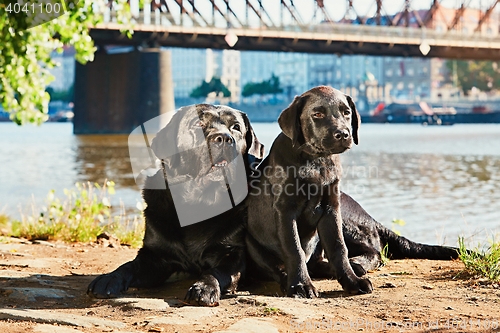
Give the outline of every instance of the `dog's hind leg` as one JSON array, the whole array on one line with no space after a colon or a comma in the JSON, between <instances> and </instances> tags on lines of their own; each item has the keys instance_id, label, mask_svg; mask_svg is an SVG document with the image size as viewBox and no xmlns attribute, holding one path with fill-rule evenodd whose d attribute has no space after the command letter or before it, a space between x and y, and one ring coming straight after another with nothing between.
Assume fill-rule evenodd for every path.
<instances>
[{"instance_id":1,"label":"dog's hind leg","mask_svg":"<svg viewBox=\"0 0 500 333\"><path fill-rule=\"evenodd\" d=\"M363 253L353 257L349 257L349 262L355 274L359 277L363 276L368 272L374 270L380 266L381 262L381 255L373 249L365 246L363 250L358 250L364 246L357 244L357 253ZM323 248L318 244L316 250L307 264L310 276L313 278L321 278L336 279L337 277L332 266L324 257ZM352 248L352 244L348 244L348 251Z\"/></svg>"},{"instance_id":2,"label":"dog's hind leg","mask_svg":"<svg viewBox=\"0 0 500 333\"><path fill-rule=\"evenodd\" d=\"M360 277L364 275L368 272L377 269L381 264L381 254L377 252L370 248L370 251L358 256L349 258L349 261L356 275Z\"/></svg>"},{"instance_id":3,"label":"dog's hind leg","mask_svg":"<svg viewBox=\"0 0 500 333\"><path fill-rule=\"evenodd\" d=\"M323 248L320 243L318 243L315 250L311 256L311 257L307 263L308 270L311 278L328 279L336 279L336 275L332 265L328 261L324 256Z\"/></svg>"}]
</instances>

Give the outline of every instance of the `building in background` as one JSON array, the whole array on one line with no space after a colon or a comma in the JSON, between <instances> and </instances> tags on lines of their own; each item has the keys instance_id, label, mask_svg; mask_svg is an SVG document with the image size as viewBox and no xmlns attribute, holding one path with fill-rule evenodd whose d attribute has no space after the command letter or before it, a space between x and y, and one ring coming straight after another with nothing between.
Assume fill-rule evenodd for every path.
<instances>
[{"instance_id":1,"label":"building in background","mask_svg":"<svg viewBox=\"0 0 500 333\"><path fill-rule=\"evenodd\" d=\"M352 96L357 100L359 111L369 111L368 100L383 100L384 77L383 72L383 57L359 55L323 55L311 54L309 57L308 74L310 87L321 85L328 85L340 90Z\"/></svg>"},{"instance_id":2,"label":"building in background","mask_svg":"<svg viewBox=\"0 0 500 333\"><path fill-rule=\"evenodd\" d=\"M302 53L297 53L254 51L241 51L241 84L242 88L249 83L258 83L270 79L273 75L279 78L281 87L284 92L278 96L273 96L274 103L285 102L290 102L293 97L301 94L310 88L309 81L309 58L313 55ZM247 102L254 102L262 98L255 96L244 100Z\"/></svg>"},{"instance_id":3,"label":"building in background","mask_svg":"<svg viewBox=\"0 0 500 333\"><path fill-rule=\"evenodd\" d=\"M261 82L270 78L272 74L276 75L278 58L278 52L254 51L241 51L241 83L242 87L248 83L254 83Z\"/></svg>"},{"instance_id":4,"label":"building in background","mask_svg":"<svg viewBox=\"0 0 500 333\"><path fill-rule=\"evenodd\" d=\"M383 80L387 89L392 97L398 99L429 98L431 95L432 60L425 58L384 57L383 64Z\"/></svg>"},{"instance_id":5,"label":"building in background","mask_svg":"<svg viewBox=\"0 0 500 333\"><path fill-rule=\"evenodd\" d=\"M176 106L192 104L200 101L190 97L191 92L204 81L208 82L214 77L218 77L228 88L231 94L227 102L237 103L240 98L240 52L233 50L219 50L205 49L183 48L167 48L171 51L172 57L172 76L174 84L174 94L176 102Z\"/></svg>"},{"instance_id":6,"label":"building in background","mask_svg":"<svg viewBox=\"0 0 500 333\"><path fill-rule=\"evenodd\" d=\"M446 65L447 60L436 58L406 58L402 57L392 58L386 57L384 60L384 81L388 90L393 98L399 99L416 100L425 99L432 100L452 98L460 95L460 89L452 85L452 74Z\"/></svg>"},{"instance_id":7,"label":"building in background","mask_svg":"<svg viewBox=\"0 0 500 333\"><path fill-rule=\"evenodd\" d=\"M446 65L446 59L430 58L413 58L403 57L391 58L387 57L384 61L384 75L387 88L392 96L396 98L415 99L424 98L433 100L460 96L460 89L452 84L453 74ZM442 33L453 33L461 35L471 35L480 31L482 35L494 37L499 35L498 27L500 22L499 13L493 13L488 17L484 19L484 12L476 8L464 8L461 16L457 19L457 10L438 5L432 15L432 20L427 21L426 28ZM411 13L410 27L418 27L418 22L432 14L428 10L420 10ZM394 14L393 20L397 22L403 13ZM479 21L481 24L478 29Z\"/></svg>"},{"instance_id":8,"label":"building in background","mask_svg":"<svg viewBox=\"0 0 500 333\"><path fill-rule=\"evenodd\" d=\"M433 15L433 19L427 24L427 28L431 28L439 32L445 33L449 30L457 32L466 35L471 35L477 32L479 22L482 21L479 31L484 35L495 37L499 35L500 33L498 29L500 20L499 12L494 12L487 18L483 20L484 10L482 10L477 8L465 7L461 16L457 21L455 25L453 25L456 16L457 10L453 8L447 8L439 4ZM430 12L427 10L420 10L415 12L420 18L424 18Z\"/></svg>"},{"instance_id":9,"label":"building in background","mask_svg":"<svg viewBox=\"0 0 500 333\"><path fill-rule=\"evenodd\" d=\"M241 84L241 52L233 50L224 50L220 51L213 51L221 54L216 58L221 59L217 65L220 70L220 75L216 75L221 78L221 82L228 88L231 93L229 100L232 103L239 103L240 101L242 87Z\"/></svg>"},{"instance_id":10,"label":"building in background","mask_svg":"<svg viewBox=\"0 0 500 333\"><path fill-rule=\"evenodd\" d=\"M54 51L51 56L51 58L60 65L49 70L53 76L54 75L55 79L48 85L55 91L61 92L66 91L72 87L74 83L75 71L75 52L74 48L70 47L64 47L62 54Z\"/></svg>"},{"instance_id":11,"label":"building in background","mask_svg":"<svg viewBox=\"0 0 500 333\"><path fill-rule=\"evenodd\" d=\"M320 84L329 85L339 89L348 89L351 87L358 88L369 79L376 80L379 84L383 84L383 57L359 55L323 55L311 54L309 57L309 64L308 69L309 83L312 87Z\"/></svg>"},{"instance_id":12,"label":"building in background","mask_svg":"<svg viewBox=\"0 0 500 333\"><path fill-rule=\"evenodd\" d=\"M214 68L213 51L209 49L172 48L169 49L171 53L172 73L172 77L174 85L174 89L175 103L176 107L192 104L195 102L190 96L193 89L201 84L203 80L210 80L217 68Z\"/></svg>"},{"instance_id":13,"label":"building in background","mask_svg":"<svg viewBox=\"0 0 500 333\"><path fill-rule=\"evenodd\" d=\"M277 56L275 76L279 77L284 97L289 100L293 99L294 96L299 95L306 91L310 88L308 76L308 61L310 54L287 52L279 52Z\"/></svg>"},{"instance_id":14,"label":"building in background","mask_svg":"<svg viewBox=\"0 0 500 333\"><path fill-rule=\"evenodd\" d=\"M273 74L277 76L278 52L252 51L242 51L240 54L241 59L240 80L241 90L242 92L246 84L251 83L258 83L270 79ZM253 103L262 100L258 95L245 98L241 97L244 103Z\"/></svg>"},{"instance_id":15,"label":"building in background","mask_svg":"<svg viewBox=\"0 0 500 333\"><path fill-rule=\"evenodd\" d=\"M308 68L309 86L328 85L338 88L343 84L342 78L342 74L341 57L333 54L310 54L308 61Z\"/></svg>"}]
</instances>

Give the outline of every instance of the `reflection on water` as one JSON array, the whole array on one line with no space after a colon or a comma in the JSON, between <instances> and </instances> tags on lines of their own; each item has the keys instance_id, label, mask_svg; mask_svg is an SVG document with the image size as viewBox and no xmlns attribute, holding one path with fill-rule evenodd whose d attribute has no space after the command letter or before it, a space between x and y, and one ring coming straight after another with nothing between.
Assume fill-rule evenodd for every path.
<instances>
[{"instance_id":1,"label":"reflection on water","mask_svg":"<svg viewBox=\"0 0 500 333\"><path fill-rule=\"evenodd\" d=\"M124 135L96 135L90 136L80 135L75 137L76 144L75 165L78 177L78 181L88 181L102 183L107 179L114 180L118 187L135 187L135 184L129 158L128 141L128 136Z\"/></svg>"},{"instance_id":2,"label":"reflection on water","mask_svg":"<svg viewBox=\"0 0 500 333\"><path fill-rule=\"evenodd\" d=\"M500 191L498 187L500 183L500 158L496 156L462 156L425 154L357 153L352 152L343 160L347 171L341 188L358 200L370 214L388 226L393 218L404 219L407 223L405 227L396 227L406 235L411 235L412 239L428 242L454 244L459 235L471 235L479 232L483 239L487 233L491 235L493 231L500 231ZM370 174L362 170L369 169Z\"/></svg>"},{"instance_id":3,"label":"reflection on water","mask_svg":"<svg viewBox=\"0 0 500 333\"><path fill-rule=\"evenodd\" d=\"M393 218L404 219L408 224L396 227L404 235L421 242L455 244L458 234L469 236L478 233L474 240L484 239L500 229L500 125L457 125L446 127L424 127L417 125L370 125L361 126L360 145L343 155L344 177L341 188L354 197L376 219L390 227ZM33 197L41 204L49 190L53 189L62 197L62 190L73 186L75 182L89 181L103 183L106 178L116 182L116 205L120 199L132 208L140 198L140 192L134 181L128 155L127 136L119 135L73 136L71 123L47 123L37 129L31 126L19 127L9 123L0 123L0 209L12 216L18 215L18 207L27 205ZM279 132L278 124L254 124L254 129L268 151L273 140Z\"/></svg>"},{"instance_id":4,"label":"reflection on water","mask_svg":"<svg viewBox=\"0 0 500 333\"><path fill-rule=\"evenodd\" d=\"M72 134L72 123L46 123L39 127L29 126L19 127L10 123L0 123L0 211L15 217L19 216L19 209L26 210L33 200L38 204L43 204L50 189L56 190L56 196L63 197L63 189L73 187L75 183L88 181L102 184L106 179L115 181L117 193L114 197L113 205L118 205L121 199L129 207L135 207L136 202L140 200L140 193L134 182L128 156L127 135L114 135L76 136Z\"/></svg>"}]
</instances>

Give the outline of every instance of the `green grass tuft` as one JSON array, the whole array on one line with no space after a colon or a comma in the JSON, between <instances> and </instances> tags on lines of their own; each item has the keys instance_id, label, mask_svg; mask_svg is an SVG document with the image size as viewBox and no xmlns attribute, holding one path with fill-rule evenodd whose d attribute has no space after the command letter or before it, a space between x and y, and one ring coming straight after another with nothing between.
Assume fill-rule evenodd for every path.
<instances>
[{"instance_id":1,"label":"green grass tuft","mask_svg":"<svg viewBox=\"0 0 500 333\"><path fill-rule=\"evenodd\" d=\"M0 215L0 226L2 226L2 234L13 237L21 237L30 240L60 240L68 242L95 242L98 235L107 232L119 239L122 244L137 247L141 246L144 233L144 222L142 216L142 212L138 212L132 217L127 214L122 203L119 214L113 214L110 197L115 193L113 181L107 181L102 186L96 183L76 183L73 189L65 189L63 199L57 197L52 189L47 196L47 205L38 210L33 205L31 214L22 213L20 221L14 221L6 222Z\"/></svg>"},{"instance_id":2,"label":"green grass tuft","mask_svg":"<svg viewBox=\"0 0 500 333\"><path fill-rule=\"evenodd\" d=\"M264 315L278 315L282 314L282 312L279 308L275 307L272 307L266 306L262 308L262 311Z\"/></svg>"},{"instance_id":3,"label":"green grass tuft","mask_svg":"<svg viewBox=\"0 0 500 333\"><path fill-rule=\"evenodd\" d=\"M480 250L479 246L472 251L467 250L464 239L463 237L459 237L459 258L464 264L466 273L478 278L487 278L489 281L496 282L500 281L500 243L492 242L490 246L484 250Z\"/></svg>"},{"instance_id":4,"label":"green grass tuft","mask_svg":"<svg viewBox=\"0 0 500 333\"><path fill-rule=\"evenodd\" d=\"M9 220L9 217L8 216L1 213L0 214L0 228L3 227L8 224Z\"/></svg>"},{"instance_id":5,"label":"green grass tuft","mask_svg":"<svg viewBox=\"0 0 500 333\"><path fill-rule=\"evenodd\" d=\"M401 234L402 233L398 230L397 230L395 226L402 226L406 225L406 222L404 220L400 219L395 219L395 218L391 221L392 225L392 231L398 235L399 237Z\"/></svg>"},{"instance_id":6,"label":"green grass tuft","mask_svg":"<svg viewBox=\"0 0 500 333\"><path fill-rule=\"evenodd\" d=\"M388 244L387 243L381 251L380 250L381 260L380 264L379 268L380 268L386 265L390 261ZM396 230L395 226L403 226L407 224L404 220L395 218L391 221L392 225L392 226L391 230L399 236L401 234L399 230Z\"/></svg>"},{"instance_id":7,"label":"green grass tuft","mask_svg":"<svg viewBox=\"0 0 500 333\"><path fill-rule=\"evenodd\" d=\"M379 268L380 268L386 265L390 261L389 256L389 250L388 245L387 243L381 251L380 250L381 260Z\"/></svg>"}]
</instances>

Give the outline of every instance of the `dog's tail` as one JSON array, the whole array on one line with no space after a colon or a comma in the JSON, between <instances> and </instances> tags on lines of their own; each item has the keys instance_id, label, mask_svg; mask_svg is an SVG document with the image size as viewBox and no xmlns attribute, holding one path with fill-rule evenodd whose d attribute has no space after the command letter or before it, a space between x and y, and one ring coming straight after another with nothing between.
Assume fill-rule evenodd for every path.
<instances>
[{"instance_id":1,"label":"dog's tail","mask_svg":"<svg viewBox=\"0 0 500 333\"><path fill-rule=\"evenodd\" d=\"M440 246L436 245L428 245L414 242L402 236L398 235L394 232L376 221L376 226L383 248L387 245L388 251L388 256L393 259L419 259L442 260L458 259L458 249L453 247Z\"/></svg>"},{"instance_id":2,"label":"dog's tail","mask_svg":"<svg viewBox=\"0 0 500 333\"><path fill-rule=\"evenodd\" d=\"M458 248L433 245L420 244L398 235L394 232L372 218L353 198L342 192L341 201L343 218L345 217L345 221L352 221L344 225L344 229L353 234L366 234L368 229L371 232L377 232L379 236L381 249L387 246L388 253L388 257L394 259L405 259L403 258L413 259L448 260L458 258Z\"/></svg>"}]
</instances>

